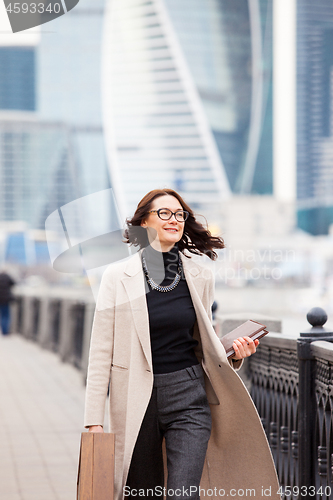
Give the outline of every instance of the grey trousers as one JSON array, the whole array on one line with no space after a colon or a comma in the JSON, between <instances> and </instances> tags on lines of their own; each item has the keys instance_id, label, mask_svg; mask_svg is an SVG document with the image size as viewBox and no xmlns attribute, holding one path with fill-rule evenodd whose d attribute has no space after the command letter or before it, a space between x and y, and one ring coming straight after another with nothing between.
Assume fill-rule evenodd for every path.
<instances>
[{"instance_id":1,"label":"grey trousers","mask_svg":"<svg viewBox=\"0 0 333 500\"><path fill-rule=\"evenodd\" d=\"M183 500L188 499L195 500L199 498L199 487L209 438L211 430L211 414L204 387L203 369L200 364L189 368L166 374L154 375L154 384L151 398L144 417L133 453L126 488L126 498L132 498L136 497L162 500L165 492L167 499ZM166 491L164 491L164 476L162 450L162 441L164 436L166 444L168 477Z\"/></svg>"}]
</instances>

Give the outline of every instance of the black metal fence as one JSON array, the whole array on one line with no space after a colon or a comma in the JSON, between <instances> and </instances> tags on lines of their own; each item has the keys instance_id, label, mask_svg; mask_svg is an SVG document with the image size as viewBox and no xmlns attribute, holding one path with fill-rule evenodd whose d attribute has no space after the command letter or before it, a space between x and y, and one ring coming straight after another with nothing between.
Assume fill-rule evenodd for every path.
<instances>
[{"instance_id":1,"label":"black metal fence","mask_svg":"<svg viewBox=\"0 0 333 500\"><path fill-rule=\"evenodd\" d=\"M322 309L316 308L307 315L313 327L306 332L301 333L299 338L272 334L261 340L261 344L256 354L249 358L249 374L251 381L251 394L260 416L269 441L276 466L284 499L320 499L327 500L333 497L333 345L328 341L333 341L333 333L323 328L325 320Z\"/></svg>"},{"instance_id":2,"label":"black metal fence","mask_svg":"<svg viewBox=\"0 0 333 500\"><path fill-rule=\"evenodd\" d=\"M12 331L19 332L28 339L36 341L46 348L58 353L62 360L71 363L82 371L84 379L86 374L91 329L95 304L92 298L86 301L79 298L75 298L55 296L34 296L29 293L16 296L15 302L11 305L12 311L12 318L11 327Z\"/></svg>"},{"instance_id":3,"label":"black metal fence","mask_svg":"<svg viewBox=\"0 0 333 500\"><path fill-rule=\"evenodd\" d=\"M272 451L283 493L282 497L289 500L304 499L333 499L333 333L322 327L328 317L322 309L314 308L307 316L313 327L298 337L272 333L261 340L257 353L248 359L248 374L251 384L251 394L260 416ZM81 370L85 380L87 366L91 328L95 304L91 300L86 302L78 299L62 299L58 297L41 297L19 296L15 302L13 327L16 331L50 349L57 351L61 359L72 363Z\"/></svg>"},{"instance_id":4,"label":"black metal fence","mask_svg":"<svg viewBox=\"0 0 333 500\"><path fill-rule=\"evenodd\" d=\"M317 459L315 463L316 486L321 487L332 486L332 494L326 498L333 498L333 437L332 433L333 417L333 374L332 370L333 364L333 349L329 350L329 354L322 352L324 349L316 344L313 351L316 361L316 375L315 379L316 405L316 422L315 436L317 447Z\"/></svg>"}]
</instances>

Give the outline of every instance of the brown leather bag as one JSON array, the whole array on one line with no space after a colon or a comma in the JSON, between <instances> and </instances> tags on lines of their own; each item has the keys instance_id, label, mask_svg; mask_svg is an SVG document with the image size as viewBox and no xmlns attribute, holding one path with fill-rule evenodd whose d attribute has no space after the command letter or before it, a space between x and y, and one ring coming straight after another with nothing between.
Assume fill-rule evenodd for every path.
<instances>
[{"instance_id":1,"label":"brown leather bag","mask_svg":"<svg viewBox=\"0 0 333 500\"><path fill-rule=\"evenodd\" d=\"M115 435L111 433L103 433L83 432L81 435L81 439L77 483L77 500L113 500L114 496L114 453Z\"/></svg>"}]
</instances>

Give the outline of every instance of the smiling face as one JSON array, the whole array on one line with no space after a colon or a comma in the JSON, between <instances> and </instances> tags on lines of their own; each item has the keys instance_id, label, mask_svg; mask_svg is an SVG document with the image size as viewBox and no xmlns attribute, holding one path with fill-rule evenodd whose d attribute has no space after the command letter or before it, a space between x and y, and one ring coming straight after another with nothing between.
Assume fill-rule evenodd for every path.
<instances>
[{"instance_id":1,"label":"smiling face","mask_svg":"<svg viewBox=\"0 0 333 500\"><path fill-rule=\"evenodd\" d=\"M174 215L168 221L161 220L156 213L151 213L142 221L141 226L147 228L150 243L153 248L159 251L166 252L170 250L182 237L184 229L185 222L179 222L176 220ZM178 199L170 195L164 195L153 200L150 210L157 210L163 208L167 208L174 212L178 210L184 210ZM149 231L150 228L155 231Z\"/></svg>"}]
</instances>

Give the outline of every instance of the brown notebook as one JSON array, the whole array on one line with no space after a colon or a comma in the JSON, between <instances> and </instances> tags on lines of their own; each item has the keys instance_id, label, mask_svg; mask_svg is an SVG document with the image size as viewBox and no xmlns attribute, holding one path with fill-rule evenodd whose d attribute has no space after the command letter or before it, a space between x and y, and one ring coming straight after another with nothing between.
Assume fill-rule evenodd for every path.
<instances>
[{"instance_id":1,"label":"brown notebook","mask_svg":"<svg viewBox=\"0 0 333 500\"><path fill-rule=\"evenodd\" d=\"M223 336L220 340L224 347L228 358L232 357L235 353L235 352L232 346L233 343L237 338L247 336L254 340L259 339L269 333L266 329L267 326L253 320L248 320L227 334Z\"/></svg>"}]
</instances>

